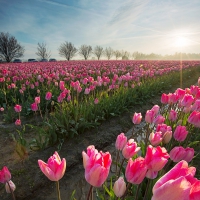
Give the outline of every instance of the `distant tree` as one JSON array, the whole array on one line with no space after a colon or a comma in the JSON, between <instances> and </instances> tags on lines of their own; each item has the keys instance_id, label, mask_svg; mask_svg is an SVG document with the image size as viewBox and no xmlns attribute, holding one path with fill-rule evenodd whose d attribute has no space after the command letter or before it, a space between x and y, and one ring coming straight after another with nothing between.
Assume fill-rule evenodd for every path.
<instances>
[{"instance_id":1,"label":"distant tree","mask_svg":"<svg viewBox=\"0 0 200 200\"><path fill-rule=\"evenodd\" d=\"M113 49L110 47L109 47L104 50L104 54L107 58L109 61L110 59L113 55Z\"/></svg>"},{"instance_id":2,"label":"distant tree","mask_svg":"<svg viewBox=\"0 0 200 200\"><path fill-rule=\"evenodd\" d=\"M79 49L79 54L84 57L84 58L86 61L91 54L92 52L92 47L88 45L81 45L81 47Z\"/></svg>"},{"instance_id":3,"label":"distant tree","mask_svg":"<svg viewBox=\"0 0 200 200\"><path fill-rule=\"evenodd\" d=\"M116 61L120 56L121 58L121 52L117 50L112 53L115 55Z\"/></svg>"},{"instance_id":4,"label":"distant tree","mask_svg":"<svg viewBox=\"0 0 200 200\"><path fill-rule=\"evenodd\" d=\"M17 39L13 36L12 36L8 33L1 32L0 35L0 57L2 60L7 62L11 62L13 59L22 57L24 53L24 47L23 47L18 43Z\"/></svg>"},{"instance_id":5,"label":"distant tree","mask_svg":"<svg viewBox=\"0 0 200 200\"><path fill-rule=\"evenodd\" d=\"M78 50L76 49L74 45L70 42L64 42L66 43L62 43L59 48L58 50L60 55L63 57L65 57L68 61L73 57L74 57Z\"/></svg>"},{"instance_id":6,"label":"distant tree","mask_svg":"<svg viewBox=\"0 0 200 200\"><path fill-rule=\"evenodd\" d=\"M128 60L130 56L130 53L127 51L122 50L121 52L121 56L122 60Z\"/></svg>"},{"instance_id":7,"label":"distant tree","mask_svg":"<svg viewBox=\"0 0 200 200\"><path fill-rule=\"evenodd\" d=\"M46 43L40 43L42 44L38 43L38 45L36 55L37 55L42 59L46 59L50 58L51 55L50 50L49 52L46 46Z\"/></svg>"},{"instance_id":8,"label":"distant tree","mask_svg":"<svg viewBox=\"0 0 200 200\"><path fill-rule=\"evenodd\" d=\"M103 48L104 47L96 46L93 51L93 54L96 55L96 56L99 61L100 58L103 54Z\"/></svg>"}]
</instances>

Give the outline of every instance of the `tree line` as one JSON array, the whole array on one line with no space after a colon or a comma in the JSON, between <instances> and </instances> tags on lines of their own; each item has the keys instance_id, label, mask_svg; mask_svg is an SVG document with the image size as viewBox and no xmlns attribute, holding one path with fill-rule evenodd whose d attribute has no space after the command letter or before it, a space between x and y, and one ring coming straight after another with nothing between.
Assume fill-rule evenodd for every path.
<instances>
[{"instance_id":1,"label":"tree line","mask_svg":"<svg viewBox=\"0 0 200 200\"><path fill-rule=\"evenodd\" d=\"M70 60L78 54L84 59L87 60L91 55L95 56L99 61L102 56L103 56L107 58L109 61L113 56L116 60L118 59L127 60L131 59L138 60L159 60L190 59L190 60L195 59L200 59L200 53L198 54L194 54L196 53L189 54L177 52L175 54L171 55L163 55L151 53L152 54L146 54L138 52L137 51L132 53L123 50L119 51L120 50L114 50L110 47L106 47L105 50L103 47L99 46L98 45L93 48L89 45L84 44L77 48L70 42L64 41L66 42L62 43L58 49L59 55L69 61ZM8 33L1 32L0 35L0 58L1 60L6 62L10 62L14 59L18 58L23 57L25 50L26 49L22 46L20 44L14 36L12 36ZM51 53L48 49L46 43L38 43L37 48L36 55L41 59L49 59L51 55Z\"/></svg>"}]
</instances>

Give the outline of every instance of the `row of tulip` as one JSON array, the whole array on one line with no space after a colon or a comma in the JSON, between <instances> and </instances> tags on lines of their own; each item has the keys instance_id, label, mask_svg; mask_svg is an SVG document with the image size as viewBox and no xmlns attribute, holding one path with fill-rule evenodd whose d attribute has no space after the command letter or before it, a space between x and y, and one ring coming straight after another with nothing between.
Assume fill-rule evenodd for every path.
<instances>
[{"instance_id":1,"label":"row of tulip","mask_svg":"<svg viewBox=\"0 0 200 200\"><path fill-rule=\"evenodd\" d=\"M85 179L91 186L86 200L92 199L93 195L91 195L93 187L102 188L106 191L105 197L98 188L97 193L97 198L102 200L106 199L115 200L116 198L121 199L147 200L145 199L158 200L168 199L173 200L200 200L200 180L194 176L199 177L200 174L196 174L196 164L198 167L199 159L198 155L200 139L199 133L200 121L200 87L193 84L190 88L183 89L179 88L173 93L165 94L164 92L161 97L162 106L154 105L151 110L147 110L144 119L146 125L144 129L145 136L142 141L137 142L133 131L131 138L127 138L124 133L118 134L115 144L116 149L118 154L115 159L116 171L108 188L105 182L108 178L113 159L109 152L98 151L94 145L87 146L87 151L82 151L83 162L83 166L85 170ZM66 168L66 162L65 158L61 159L58 153L56 152L49 158L47 163L41 160L38 160L39 167L49 180L57 182L57 199L61 199L59 188L59 181L64 175ZM15 186L11 179L11 174L5 166L0 172L0 182L5 183L6 191L12 193L14 199L14 194ZM132 120L134 127L141 123L143 117L141 113L134 113ZM197 83L200 85L200 77ZM111 184L114 180L114 185ZM73 192L73 199L75 199Z\"/></svg>"},{"instance_id":2,"label":"row of tulip","mask_svg":"<svg viewBox=\"0 0 200 200\"><path fill-rule=\"evenodd\" d=\"M72 137L88 128L93 127L99 124L101 120L104 120L110 116L117 115L124 111L127 107L142 104L150 97L177 79L181 67L184 73L196 74L193 70L197 69L200 63L197 61L183 62L182 67L178 61L98 61L86 61L82 62L59 62L55 65L48 63L40 63L40 65L31 63L13 64L6 64L0 65L0 102L0 110L4 112L4 119L11 122L15 121L15 124L20 127L25 124L21 120L21 116L26 116L34 113L35 115L39 114L45 123L43 128L39 130L33 145L37 148L44 148L48 145L52 145L66 137ZM21 108L18 110L12 108L17 106Z\"/></svg>"}]
</instances>

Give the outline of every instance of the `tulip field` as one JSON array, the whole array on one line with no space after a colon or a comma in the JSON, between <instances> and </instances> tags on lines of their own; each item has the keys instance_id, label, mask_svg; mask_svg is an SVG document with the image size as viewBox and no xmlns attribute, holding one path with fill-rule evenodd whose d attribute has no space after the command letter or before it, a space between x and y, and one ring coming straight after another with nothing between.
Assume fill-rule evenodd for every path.
<instances>
[{"instance_id":1,"label":"tulip field","mask_svg":"<svg viewBox=\"0 0 200 200\"><path fill-rule=\"evenodd\" d=\"M199 61L184 61L181 63L178 61L71 61L69 62L63 61L52 63L22 63L0 64L0 107L4 117L5 122L12 123L13 121L17 127L24 127L19 136L20 143L28 145L22 135L26 128L26 124L22 119L32 117L38 118L43 123L42 128L29 124L29 128L34 128L37 133L32 141L29 141L32 148L38 149L42 149L54 144L63 142L65 138L74 136L84 132L85 130L96 126L109 117L119 115L130 107L142 105L150 98L159 93L165 88L170 86L173 82L180 82L181 76L196 74L200 63Z\"/></svg>"},{"instance_id":2,"label":"tulip field","mask_svg":"<svg viewBox=\"0 0 200 200\"><path fill-rule=\"evenodd\" d=\"M200 140L199 132L200 124L200 61L145 61L63 61L51 63L22 63L0 64L0 119L2 119L0 126L10 124L15 127L16 133L11 137L15 143L15 148L23 163L7 159L6 167L0 163L0 191L0 197L4 200L11 199L9 193L7 197L3 192L11 193L13 199L40 199L47 200L51 199L92 200L161 200L165 199L180 200L200 200L200 169L199 160L200 150L199 146ZM160 105L154 105L144 113L134 112L131 118L133 126L130 133L118 133L113 146L115 155L97 147L104 148L99 144L88 144L84 135L85 131L98 127L103 122L115 116L119 117L126 111L145 105L160 94ZM87 195L80 193L84 191L76 180L76 174L72 175L70 180L78 186L66 197L66 192L72 183L68 182L66 176L72 171L66 171L68 167L75 168L76 164L69 164L69 159L80 161L79 156L83 162L82 167L84 175L84 186L89 185ZM174 92L166 94L162 92L176 84L181 85ZM187 79L193 79L194 84L187 88L182 88L182 84ZM65 142L68 138L74 142L69 151ZM135 132L143 122L139 141ZM27 149L31 150L32 160L26 159ZM76 139L79 135L83 136L81 142ZM0 140L2 145L10 140ZM57 184L49 187L50 181ZM37 195L37 190L43 193ZM77 199L76 194L82 196ZM51 191L54 186L56 191ZM81 145L82 150L77 149ZM7 148L6 144L2 149ZM48 155L44 153L48 150Z\"/></svg>"}]
</instances>

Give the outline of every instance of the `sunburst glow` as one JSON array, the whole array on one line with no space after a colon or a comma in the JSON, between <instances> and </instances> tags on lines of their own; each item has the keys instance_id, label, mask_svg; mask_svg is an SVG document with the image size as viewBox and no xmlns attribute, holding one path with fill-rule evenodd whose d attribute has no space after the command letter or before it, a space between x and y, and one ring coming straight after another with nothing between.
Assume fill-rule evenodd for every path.
<instances>
[{"instance_id":1,"label":"sunburst glow","mask_svg":"<svg viewBox=\"0 0 200 200\"><path fill-rule=\"evenodd\" d=\"M184 47L189 45L189 43L188 39L182 36L177 36L179 37L176 37L174 46L179 47Z\"/></svg>"}]
</instances>

